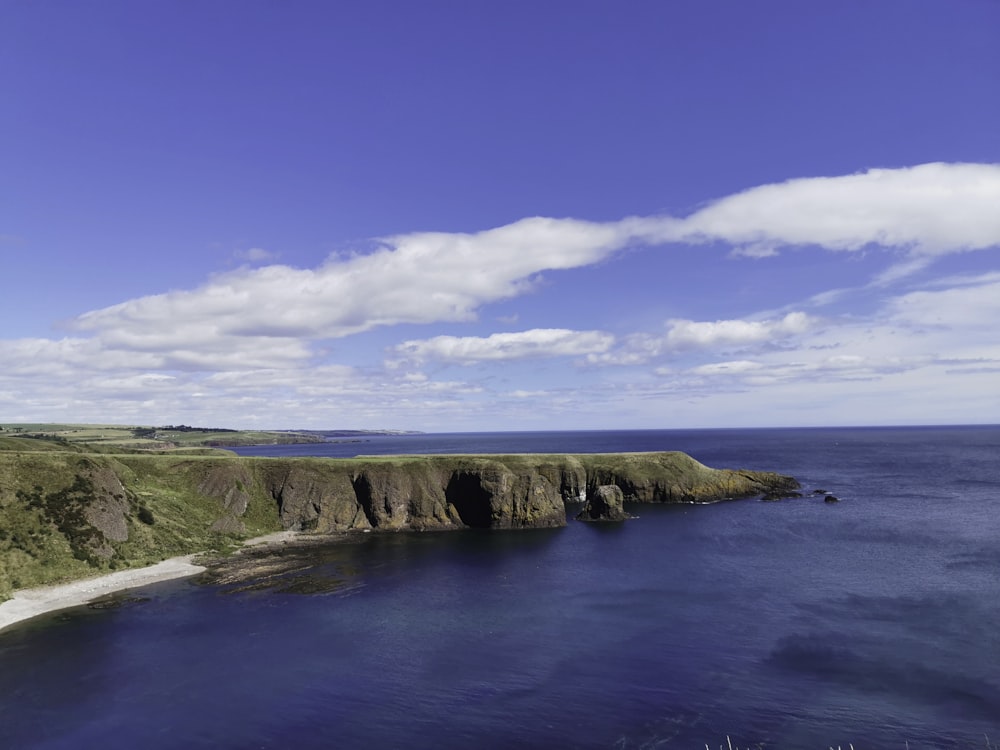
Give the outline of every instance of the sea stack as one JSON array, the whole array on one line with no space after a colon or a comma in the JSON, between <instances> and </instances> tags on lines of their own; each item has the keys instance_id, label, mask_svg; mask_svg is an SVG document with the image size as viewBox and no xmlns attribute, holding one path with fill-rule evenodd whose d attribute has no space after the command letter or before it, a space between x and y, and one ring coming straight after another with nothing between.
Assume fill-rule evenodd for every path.
<instances>
[{"instance_id":1,"label":"sea stack","mask_svg":"<svg viewBox=\"0 0 1000 750\"><path fill-rule=\"evenodd\" d=\"M583 510L576 516L576 520L591 522L621 522L631 517L623 509L624 495L620 487L616 485L601 485L593 492L588 494L587 502Z\"/></svg>"}]
</instances>

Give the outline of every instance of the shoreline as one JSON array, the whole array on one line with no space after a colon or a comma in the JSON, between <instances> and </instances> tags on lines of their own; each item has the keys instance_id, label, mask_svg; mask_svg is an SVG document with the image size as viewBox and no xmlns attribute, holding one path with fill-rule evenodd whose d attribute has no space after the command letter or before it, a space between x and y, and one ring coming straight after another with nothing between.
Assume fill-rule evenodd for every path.
<instances>
[{"instance_id":1,"label":"shoreline","mask_svg":"<svg viewBox=\"0 0 1000 750\"><path fill-rule=\"evenodd\" d=\"M149 566L117 571L94 577L58 584L16 590L10 599L0 604L0 632L16 624L47 614L87 604L106 595L165 581L195 576L206 571L208 567L194 563L193 559L205 553L194 553L171 558ZM281 531L243 541L243 547L271 545L288 542L297 536L299 532Z\"/></svg>"}]
</instances>

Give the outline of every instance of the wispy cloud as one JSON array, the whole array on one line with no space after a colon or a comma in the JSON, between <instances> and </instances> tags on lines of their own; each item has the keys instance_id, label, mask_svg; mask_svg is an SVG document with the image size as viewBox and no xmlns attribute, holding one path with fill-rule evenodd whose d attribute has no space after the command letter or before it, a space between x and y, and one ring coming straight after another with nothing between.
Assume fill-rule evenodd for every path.
<instances>
[{"instance_id":1,"label":"wispy cloud","mask_svg":"<svg viewBox=\"0 0 1000 750\"><path fill-rule=\"evenodd\" d=\"M533 329L519 332L496 333L486 337L469 337L439 336L428 339L407 341L394 348L394 353L403 360L421 362L429 359L460 364L472 364L485 361L512 360L541 357L559 357L588 355L606 352L614 343L614 335L598 331L578 331L563 329Z\"/></svg>"},{"instance_id":2,"label":"wispy cloud","mask_svg":"<svg viewBox=\"0 0 1000 750\"><path fill-rule=\"evenodd\" d=\"M801 312L795 311L777 319L751 320L736 319L709 321L696 321L684 319L671 319L666 322L666 331L662 334L636 333L626 337L622 345L614 350L589 354L588 361L592 364L621 365L638 365L666 356L693 350L723 350L728 351L749 348L756 348L804 334L818 324L818 320Z\"/></svg>"},{"instance_id":3,"label":"wispy cloud","mask_svg":"<svg viewBox=\"0 0 1000 750\"><path fill-rule=\"evenodd\" d=\"M889 298L873 316L860 320L852 317L824 319L822 327L806 328L794 339L794 346L761 351L751 358L736 360L721 359L680 369L660 370L663 376L681 380L694 377L737 382L746 387L765 387L796 382L833 382L849 380L879 380L891 375L916 371L936 372L935 378L959 372L971 374L990 371L1000 360L1000 338L995 323L1000 319L1000 278L991 272L978 277L953 278L949 287L941 288L935 285ZM948 388L941 379L941 389Z\"/></svg>"},{"instance_id":4,"label":"wispy cloud","mask_svg":"<svg viewBox=\"0 0 1000 750\"><path fill-rule=\"evenodd\" d=\"M746 373L759 371L765 367L762 363L748 360L737 360L735 361L727 361L698 366L691 369L692 373L698 375L715 375L719 374L730 375L741 375Z\"/></svg>"},{"instance_id":5,"label":"wispy cloud","mask_svg":"<svg viewBox=\"0 0 1000 750\"><path fill-rule=\"evenodd\" d=\"M888 306L889 317L893 322L926 328L943 328L949 331L962 331L962 335L981 337L985 333L991 343L1000 343L1000 279L997 274L986 274L977 281L973 279L954 280L955 286L948 288L935 288L911 292L892 299Z\"/></svg>"},{"instance_id":6,"label":"wispy cloud","mask_svg":"<svg viewBox=\"0 0 1000 750\"><path fill-rule=\"evenodd\" d=\"M257 247L238 250L234 252L234 258L239 261L256 264L274 261L279 257L278 253Z\"/></svg>"}]
</instances>

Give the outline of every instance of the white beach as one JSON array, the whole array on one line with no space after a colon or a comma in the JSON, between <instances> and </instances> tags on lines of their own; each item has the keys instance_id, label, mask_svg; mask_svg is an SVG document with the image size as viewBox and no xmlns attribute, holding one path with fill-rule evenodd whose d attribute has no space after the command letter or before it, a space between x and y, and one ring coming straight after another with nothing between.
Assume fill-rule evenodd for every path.
<instances>
[{"instance_id":1,"label":"white beach","mask_svg":"<svg viewBox=\"0 0 1000 750\"><path fill-rule=\"evenodd\" d=\"M119 571L96 577L55 585L19 590L14 593L11 599L0 604L0 631L14 624L48 613L85 604L108 594L173 579L194 576L207 569L192 562L195 553L165 560L150 566ZM284 542L296 536L296 532L284 531L248 540L244 545L269 544Z\"/></svg>"}]
</instances>

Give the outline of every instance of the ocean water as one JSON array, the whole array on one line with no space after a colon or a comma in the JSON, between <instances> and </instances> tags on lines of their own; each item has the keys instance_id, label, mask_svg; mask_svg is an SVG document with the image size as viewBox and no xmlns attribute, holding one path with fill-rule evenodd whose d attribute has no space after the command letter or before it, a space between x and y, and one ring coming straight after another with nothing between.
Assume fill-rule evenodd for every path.
<instances>
[{"instance_id":1,"label":"ocean water","mask_svg":"<svg viewBox=\"0 0 1000 750\"><path fill-rule=\"evenodd\" d=\"M178 580L130 592L110 608L67 610L0 633L0 748L697 748L725 744L727 734L741 748L972 748L1000 742L1000 427L918 428L525 433L373 437L363 442L245 449L239 452L274 455L428 452L574 452L682 449L710 466L781 471L842 498L834 505L814 495L770 504L748 500L704 506L633 506L637 519L612 527L572 522L563 530L360 535L356 542L317 550L315 565L265 587L213 586Z\"/></svg>"}]
</instances>

